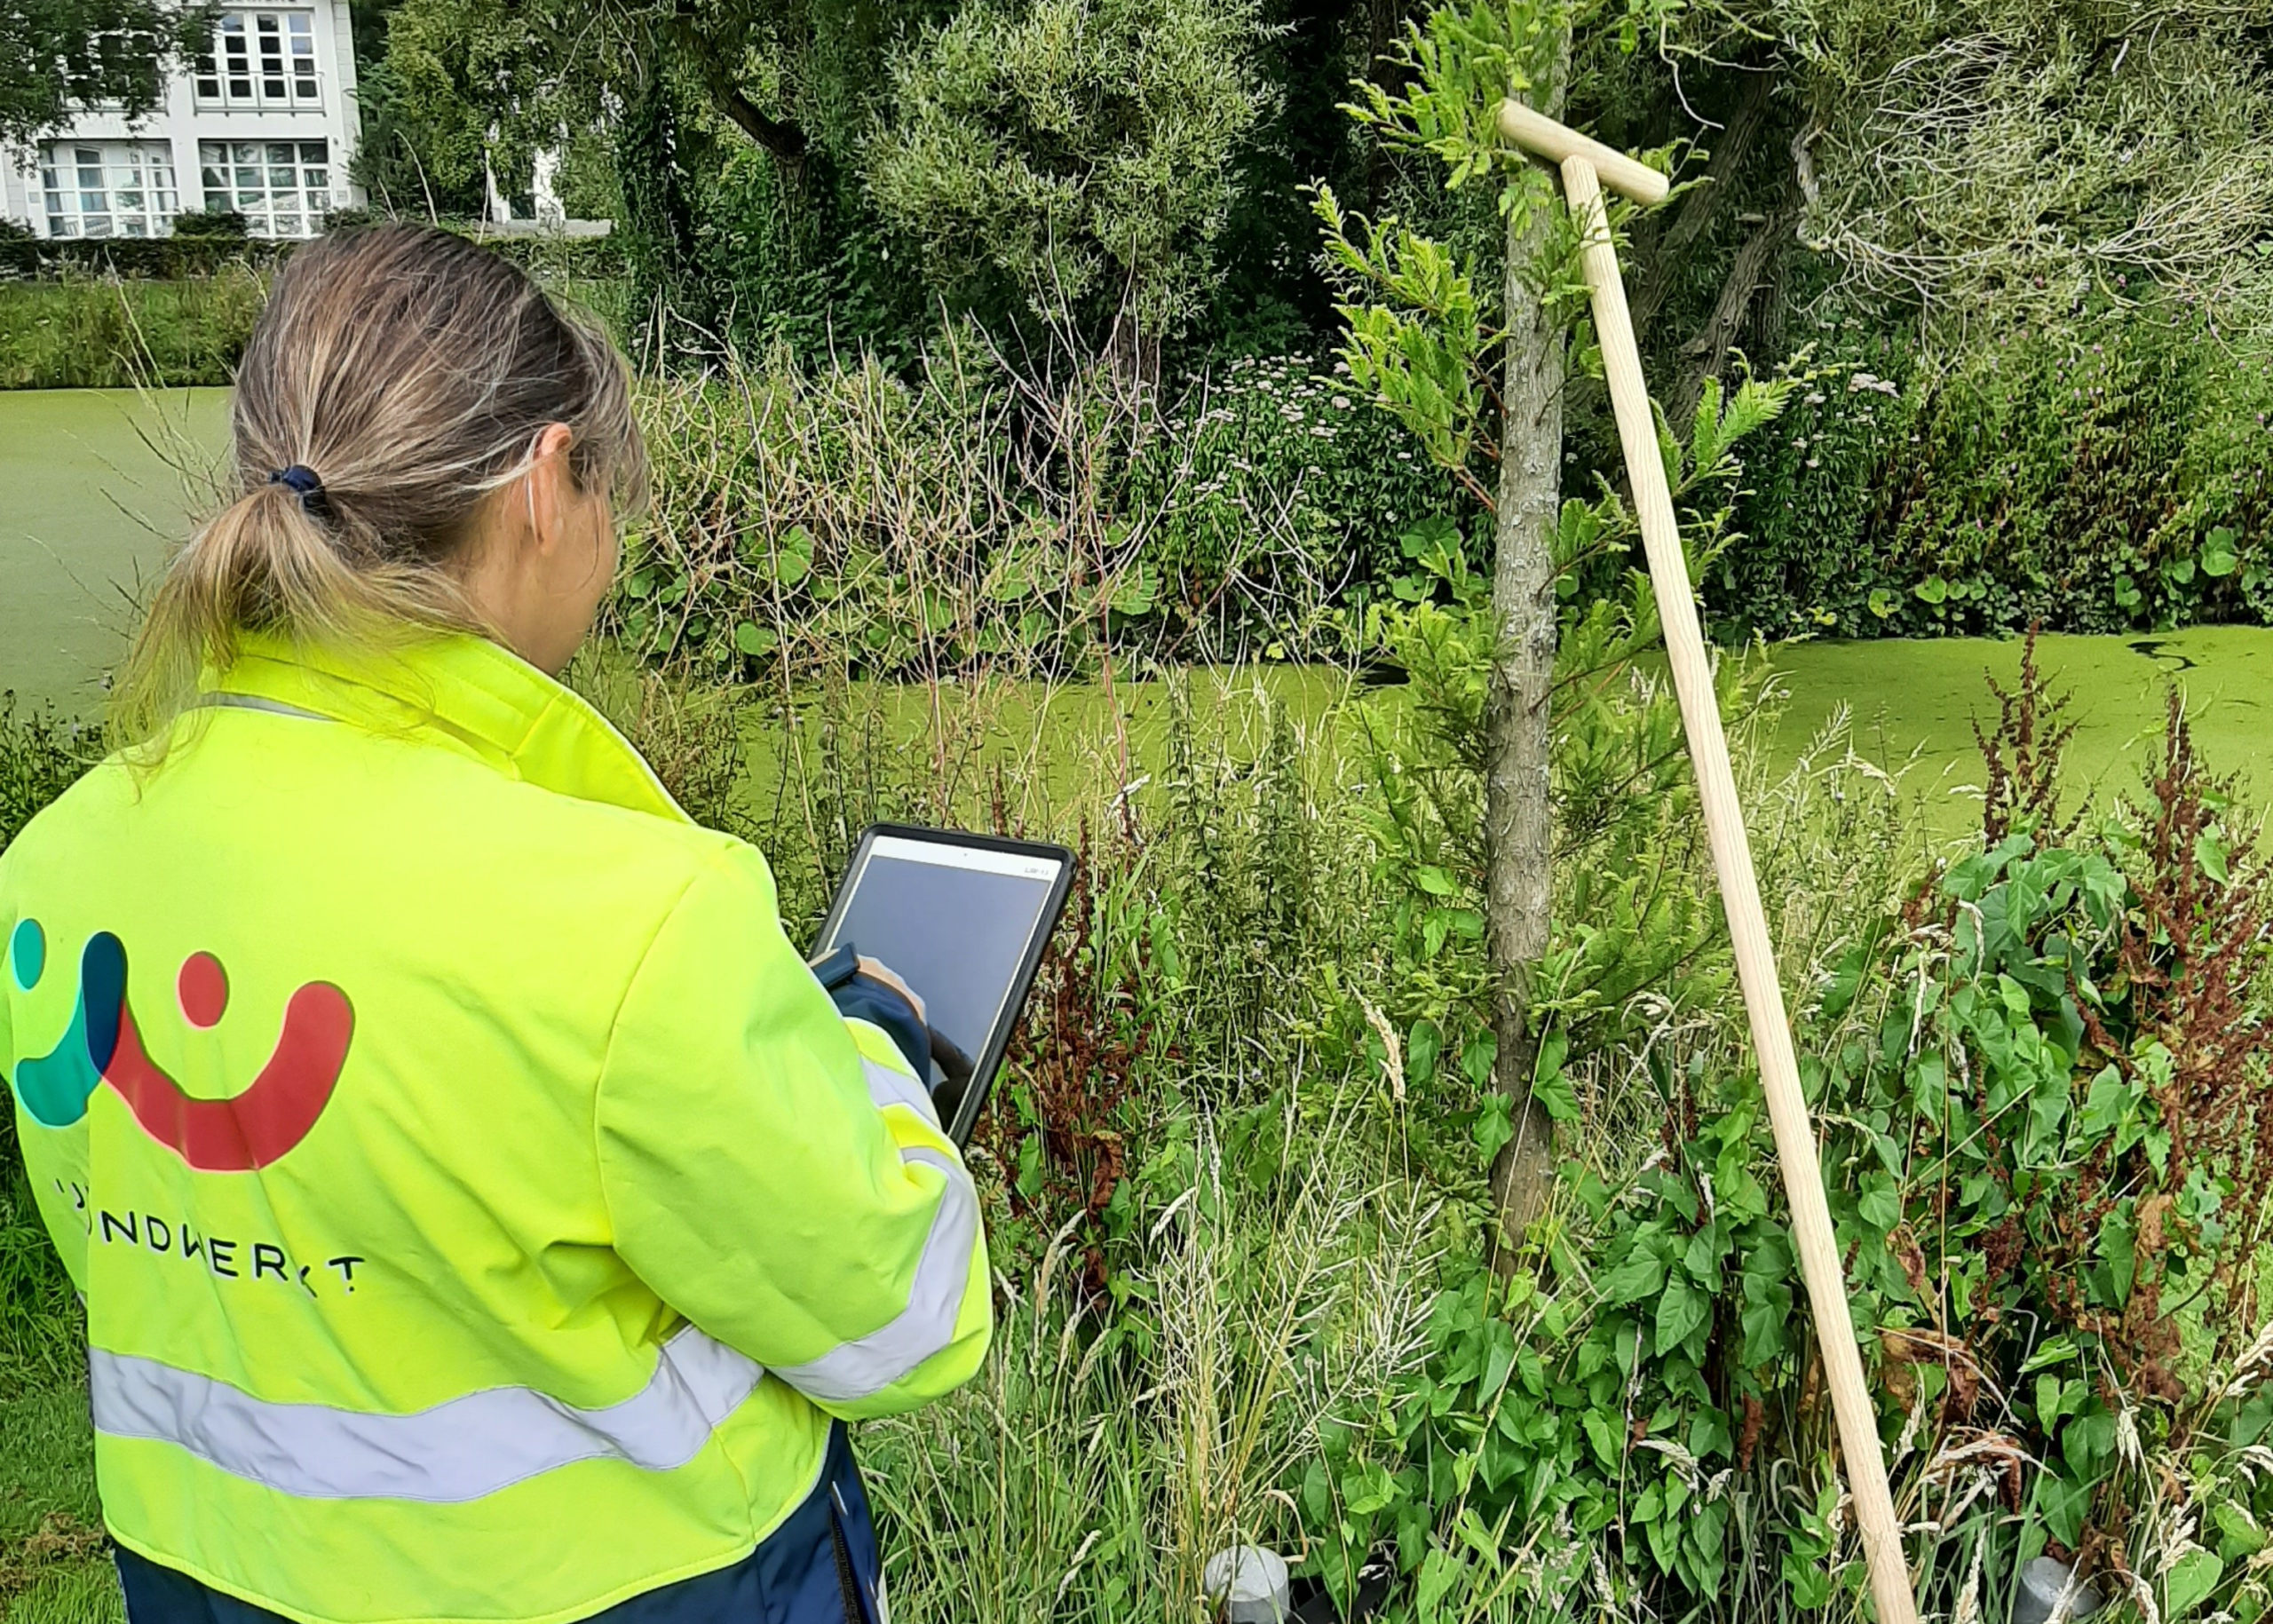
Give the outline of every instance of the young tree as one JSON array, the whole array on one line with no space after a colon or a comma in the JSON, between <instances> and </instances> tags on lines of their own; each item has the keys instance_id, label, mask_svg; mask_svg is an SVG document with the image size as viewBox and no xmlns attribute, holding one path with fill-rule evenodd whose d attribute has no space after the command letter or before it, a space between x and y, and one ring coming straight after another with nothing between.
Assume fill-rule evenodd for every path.
<instances>
[{"instance_id":1,"label":"young tree","mask_svg":"<svg viewBox=\"0 0 2273 1624\"><path fill-rule=\"evenodd\" d=\"M0 12L0 147L24 145L65 121L76 107L111 102L131 120L147 113L162 98L167 72L201 48L214 20L210 6L177 7L164 0L8 0Z\"/></svg>"},{"instance_id":2,"label":"young tree","mask_svg":"<svg viewBox=\"0 0 2273 1624\"><path fill-rule=\"evenodd\" d=\"M999 275L1044 321L1103 325L1105 352L1126 376L1155 376L1159 341L1179 334L1203 301L1236 181L1235 158L1268 103L1253 63L1260 34L1256 0L1037 0L1016 9L994 0L971 0L943 27L930 31L893 61L891 100L865 159L866 183L883 215L923 244L934 270L962 282Z\"/></svg>"},{"instance_id":3,"label":"young tree","mask_svg":"<svg viewBox=\"0 0 2273 1624\"><path fill-rule=\"evenodd\" d=\"M1484 917L1493 985L1494 1084L1509 1101L1512 1135L1496 1157L1493 1179L1504 1228L1512 1240L1537 1212L1552 1171L1551 1123L1531 1088L1539 1049L1530 1014L1534 971L1548 947L1552 875L1551 700L1558 642L1553 541L1560 509L1565 323L1547 296L1564 265L1555 237L1558 218L1547 177L1500 139L1493 122L1501 99L1516 95L1550 113L1561 110L1571 58L1572 10L1558 0L1455 0L1412 28L1391 56L1406 83L1361 83L1355 114L1390 143L1425 152L1448 166L1447 186L1493 185L1505 226L1498 332L1490 335L1477 306L1471 275L1445 248L1389 223L1353 239L1330 192L1319 197L1330 257L1351 281L1350 362L1355 377L1420 432L1432 456L1459 476L1493 515L1493 653L1485 720ZM1488 354L1497 338L1496 379Z\"/></svg>"}]
</instances>

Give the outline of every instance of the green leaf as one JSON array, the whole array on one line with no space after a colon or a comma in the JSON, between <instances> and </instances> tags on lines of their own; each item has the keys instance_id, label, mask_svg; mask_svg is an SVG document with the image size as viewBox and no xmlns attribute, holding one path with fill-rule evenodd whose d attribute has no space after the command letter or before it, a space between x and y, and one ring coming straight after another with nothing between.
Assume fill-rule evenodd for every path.
<instances>
[{"instance_id":1,"label":"green leaf","mask_svg":"<svg viewBox=\"0 0 2273 1624\"><path fill-rule=\"evenodd\" d=\"M1635 1303L1657 1294L1666 1283L1665 1263L1646 1246L1637 1245L1623 1263L1608 1273L1600 1283L1605 1301L1617 1305Z\"/></svg>"},{"instance_id":2,"label":"green leaf","mask_svg":"<svg viewBox=\"0 0 2273 1624\"><path fill-rule=\"evenodd\" d=\"M1442 1035L1436 1023L1423 1017L1415 1021L1409 1029L1406 1042L1406 1073L1409 1081L1416 1085L1427 1083L1435 1078L1442 1046Z\"/></svg>"},{"instance_id":3,"label":"green leaf","mask_svg":"<svg viewBox=\"0 0 2273 1624\"><path fill-rule=\"evenodd\" d=\"M1495 1092L1485 1096L1478 1104L1471 1127L1472 1137L1481 1154L1481 1160L1486 1166L1495 1159L1499 1152L1514 1136L1509 1103L1505 1096Z\"/></svg>"},{"instance_id":4,"label":"green leaf","mask_svg":"<svg viewBox=\"0 0 2273 1624\"><path fill-rule=\"evenodd\" d=\"M1568 1050L1568 1035L1559 1029L1548 1034L1540 1046L1532 1088L1533 1096L1552 1121L1562 1122L1576 1121L1581 1114L1580 1105L1563 1063Z\"/></svg>"},{"instance_id":5,"label":"green leaf","mask_svg":"<svg viewBox=\"0 0 2273 1624\"><path fill-rule=\"evenodd\" d=\"M1912 590L1920 600L1930 605L1943 604L1950 595L1948 582L1941 575L1934 575L1918 583Z\"/></svg>"},{"instance_id":6,"label":"green leaf","mask_svg":"<svg viewBox=\"0 0 2273 1624\"><path fill-rule=\"evenodd\" d=\"M2214 1507L2214 1517L2223 1536L2223 1555L2229 1557L2253 1555L2266 1544L2266 1536L2252 1517L2245 1507L2235 1501L2221 1501Z\"/></svg>"},{"instance_id":7,"label":"green leaf","mask_svg":"<svg viewBox=\"0 0 2273 1624\"><path fill-rule=\"evenodd\" d=\"M2222 579L2233 574L2239 565L2235 545L2235 533L2229 528L2220 527L2210 531L2205 538L2198 555L2198 563L2205 576Z\"/></svg>"},{"instance_id":8,"label":"green leaf","mask_svg":"<svg viewBox=\"0 0 2273 1624\"><path fill-rule=\"evenodd\" d=\"M1352 1517L1367 1517L1387 1508L1396 1497L1396 1485L1386 1468L1378 1463L1370 1463L1346 1475L1342 1482L1344 1509Z\"/></svg>"},{"instance_id":9,"label":"green leaf","mask_svg":"<svg viewBox=\"0 0 2273 1624\"><path fill-rule=\"evenodd\" d=\"M2206 1549L2196 1549L2179 1558L2166 1575L2163 1618L2174 1624L2213 1594L2223 1573L2223 1564L2217 1555Z\"/></svg>"},{"instance_id":10,"label":"green leaf","mask_svg":"<svg viewBox=\"0 0 2273 1624\"><path fill-rule=\"evenodd\" d=\"M1414 875L1414 881L1423 891L1434 896L1449 897L1454 894L1455 887L1451 875L1441 867L1428 864L1418 868Z\"/></svg>"},{"instance_id":11,"label":"green leaf","mask_svg":"<svg viewBox=\"0 0 2273 1624\"><path fill-rule=\"evenodd\" d=\"M2079 1541L2091 1496L2090 1485L2076 1482L2054 1470L2038 1472L2034 1483L2034 1501L2051 1535L2064 1544L2073 1546Z\"/></svg>"},{"instance_id":12,"label":"green leaf","mask_svg":"<svg viewBox=\"0 0 2273 1624\"><path fill-rule=\"evenodd\" d=\"M776 584L786 589L796 586L810 574L814 551L813 537L803 526L794 526L779 539L774 551L772 574Z\"/></svg>"},{"instance_id":13,"label":"green leaf","mask_svg":"<svg viewBox=\"0 0 2273 1624\"><path fill-rule=\"evenodd\" d=\"M1654 1352L1660 1357L1686 1342L1690 1335L1710 1319L1711 1304L1706 1293L1690 1281L1684 1273L1669 1278L1659 1299L1655 1319Z\"/></svg>"},{"instance_id":14,"label":"green leaf","mask_svg":"<svg viewBox=\"0 0 2273 1624\"><path fill-rule=\"evenodd\" d=\"M771 628L760 626L749 621L741 621L734 628L733 638L736 648L745 655L760 656L769 652L777 645L777 636Z\"/></svg>"},{"instance_id":15,"label":"green leaf","mask_svg":"<svg viewBox=\"0 0 2273 1624\"><path fill-rule=\"evenodd\" d=\"M2027 1374L2055 1365L2076 1359L2079 1354L2078 1345L2067 1336L2054 1337L2040 1345L2022 1365L2021 1374Z\"/></svg>"},{"instance_id":16,"label":"green leaf","mask_svg":"<svg viewBox=\"0 0 2273 1624\"><path fill-rule=\"evenodd\" d=\"M1583 1414L1581 1424L1600 1464L1607 1470L1615 1470L1620 1462L1620 1454L1610 1418L1598 1410L1588 1410Z\"/></svg>"},{"instance_id":17,"label":"green leaf","mask_svg":"<svg viewBox=\"0 0 2273 1624\"><path fill-rule=\"evenodd\" d=\"M1889 1232L1902 1221L1902 1203L1894 1176L1883 1171L1874 1170L1865 1175L1861 1180L1862 1191L1858 1202L1858 1213L1865 1222L1882 1236Z\"/></svg>"}]
</instances>

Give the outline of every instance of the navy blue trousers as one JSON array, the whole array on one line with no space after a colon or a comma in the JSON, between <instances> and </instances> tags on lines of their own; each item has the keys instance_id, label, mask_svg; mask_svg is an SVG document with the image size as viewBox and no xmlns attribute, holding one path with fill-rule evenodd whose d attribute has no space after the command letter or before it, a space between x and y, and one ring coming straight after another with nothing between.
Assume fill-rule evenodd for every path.
<instances>
[{"instance_id":1,"label":"navy blue trousers","mask_svg":"<svg viewBox=\"0 0 2273 1624\"><path fill-rule=\"evenodd\" d=\"M881 1564L869 1508L842 1422L835 1424L820 1483L796 1510L748 1557L728 1568L664 1586L591 1615L590 1624L883 1624L877 1603ZM278 1616L121 1548L115 1553L131 1624L288 1624Z\"/></svg>"}]
</instances>

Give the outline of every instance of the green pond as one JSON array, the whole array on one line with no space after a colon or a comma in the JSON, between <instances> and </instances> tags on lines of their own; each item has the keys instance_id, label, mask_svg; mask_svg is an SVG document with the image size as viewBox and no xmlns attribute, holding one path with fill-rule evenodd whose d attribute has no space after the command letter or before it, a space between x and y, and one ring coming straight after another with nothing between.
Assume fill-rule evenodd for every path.
<instances>
[{"instance_id":1,"label":"green pond","mask_svg":"<svg viewBox=\"0 0 2273 1624\"><path fill-rule=\"evenodd\" d=\"M225 392L0 392L0 688L82 713L99 702L100 676L121 651L136 596L212 490L226 435ZM1778 756L1797 761L1825 723L1842 709L1851 717L1857 748L1886 765L1910 762L1905 782L1923 796L1933 825L1954 832L1973 819L1982 768L1971 726L1994 711L1983 675L2012 683L2021 652L2016 641L1956 640L1785 644L1770 655L1788 701L1773 736ZM2067 758L2072 788L2128 788L2161 730L2166 684L2182 685L2205 755L2215 769L2239 773L2260 804L2273 804L2273 762L2258 746L2273 698L2273 630L2211 627L2149 638L2045 638L2042 663L2057 685L2072 691L2078 732ZM1168 709L1157 685L1135 685L1121 696L1130 763L1139 772L1158 762ZM1121 750L1095 690L1072 689L1048 700L1052 727L1095 733L1100 749ZM1262 678L1280 699L1313 716L1346 688L1335 676L1319 671L1270 670ZM1013 733L1032 727L1034 706L1018 706Z\"/></svg>"},{"instance_id":2,"label":"green pond","mask_svg":"<svg viewBox=\"0 0 2273 1624\"><path fill-rule=\"evenodd\" d=\"M0 392L0 688L82 713L99 703L100 674L115 661L132 622L134 597L202 504L226 435L226 395L218 389L142 394L123 391Z\"/></svg>"}]
</instances>

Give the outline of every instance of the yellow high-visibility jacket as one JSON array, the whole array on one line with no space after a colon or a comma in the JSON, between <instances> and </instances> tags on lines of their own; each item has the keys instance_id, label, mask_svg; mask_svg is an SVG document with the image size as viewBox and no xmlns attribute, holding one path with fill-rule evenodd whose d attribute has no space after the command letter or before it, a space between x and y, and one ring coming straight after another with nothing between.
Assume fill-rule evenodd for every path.
<instances>
[{"instance_id":1,"label":"yellow high-visibility jacket","mask_svg":"<svg viewBox=\"0 0 2273 1624\"><path fill-rule=\"evenodd\" d=\"M687 820L635 751L579 698L494 645L461 636L353 659L257 640L208 685L154 774L105 764L37 817L0 859L0 1052L32 1187L88 1311L99 1478L107 1525L123 1546L297 1620L566 1620L744 1557L813 1486L831 1422L920 1406L971 1374L992 1331L983 1239L973 1186L904 1059L875 1026L843 1020L782 933L770 872L754 849Z\"/></svg>"}]
</instances>

